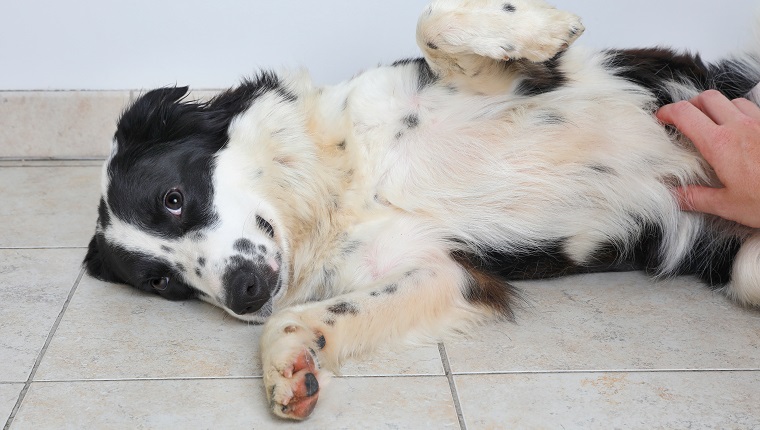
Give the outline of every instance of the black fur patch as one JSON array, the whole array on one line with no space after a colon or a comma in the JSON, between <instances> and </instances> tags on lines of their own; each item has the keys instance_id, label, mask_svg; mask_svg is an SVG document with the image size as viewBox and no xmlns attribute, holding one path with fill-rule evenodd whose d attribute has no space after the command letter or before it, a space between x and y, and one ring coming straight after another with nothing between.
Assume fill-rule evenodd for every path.
<instances>
[{"instance_id":1,"label":"black fur patch","mask_svg":"<svg viewBox=\"0 0 760 430\"><path fill-rule=\"evenodd\" d=\"M522 96L534 96L549 92L554 91L562 87L567 81L567 77L559 68L562 53L551 59L542 63L535 63L523 60L511 62L506 62L507 67L511 67L518 73L523 76L516 88L515 93Z\"/></svg>"},{"instance_id":2,"label":"black fur patch","mask_svg":"<svg viewBox=\"0 0 760 430\"><path fill-rule=\"evenodd\" d=\"M256 217L256 221L259 228L265 232L270 238L274 237L274 229L270 223L262 218L261 216L257 215Z\"/></svg>"},{"instance_id":3,"label":"black fur patch","mask_svg":"<svg viewBox=\"0 0 760 430\"><path fill-rule=\"evenodd\" d=\"M344 315L348 314L353 315L358 315L359 311L358 306L354 303L343 301L339 302L334 305L330 306L327 310L332 313L338 315Z\"/></svg>"},{"instance_id":4,"label":"black fur patch","mask_svg":"<svg viewBox=\"0 0 760 430\"><path fill-rule=\"evenodd\" d=\"M199 257L197 261L199 266L202 268L205 267L206 261L207 260L203 257Z\"/></svg>"},{"instance_id":5,"label":"black fur patch","mask_svg":"<svg viewBox=\"0 0 760 430\"><path fill-rule=\"evenodd\" d=\"M420 91L431 85L435 84L440 79L432 70L424 58L415 58L413 59L405 59L397 61L392 64L393 67L404 66L412 64L416 66L418 76L417 89Z\"/></svg>"},{"instance_id":6,"label":"black fur patch","mask_svg":"<svg viewBox=\"0 0 760 430\"><path fill-rule=\"evenodd\" d=\"M84 262L85 268L90 275L105 282L128 284L146 292L155 293L170 300L185 300L196 297L198 291L180 281L180 277L175 268L170 262L160 258L127 251L108 242L102 233L97 233L91 240ZM151 285L151 279L166 277L170 279L167 289L159 291L154 289Z\"/></svg>"},{"instance_id":7,"label":"black fur patch","mask_svg":"<svg viewBox=\"0 0 760 430\"><path fill-rule=\"evenodd\" d=\"M316 340L316 344L319 349L322 350L326 345L326 340L324 335L320 334L319 335Z\"/></svg>"},{"instance_id":8,"label":"black fur patch","mask_svg":"<svg viewBox=\"0 0 760 430\"><path fill-rule=\"evenodd\" d=\"M676 101L668 91L666 84L672 82L691 84L698 93L712 88L719 91L731 99L746 96L760 80L760 72L750 69L737 60L725 60L713 65L706 64L699 55L686 54L663 48L646 49L612 50L606 52L607 57L603 65L616 76L637 84L651 91L657 99L659 107Z\"/></svg>"},{"instance_id":9,"label":"black fur patch","mask_svg":"<svg viewBox=\"0 0 760 430\"><path fill-rule=\"evenodd\" d=\"M743 241L737 237L723 236L717 233L721 229L712 229L708 228L692 247L691 251L685 260L681 262L676 274L694 275L711 287L716 289L723 287L730 282L732 267Z\"/></svg>"},{"instance_id":10,"label":"black fur patch","mask_svg":"<svg viewBox=\"0 0 760 430\"><path fill-rule=\"evenodd\" d=\"M598 173L614 175L616 175L616 173L614 169L608 166L603 165L599 164L592 164L594 165L589 165L588 168Z\"/></svg>"},{"instance_id":11,"label":"black fur patch","mask_svg":"<svg viewBox=\"0 0 760 430\"><path fill-rule=\"evenodd\" d=\"M235 241L233 245L234 250L244 254L254 255L256 247L250 240L245 238L242 238Z\"/></svg>"},{"instance_id":12,"label":"black fur patch","mask_svg":"<svg viewBox=\"0 0 760 430\"><path fill-rule=\"evenodd\" d=\"M513 13L516 11L516 7L513 5L509 3L505 3L502 7L502 10L509 13Z\"/></svg>"},{"instance_id":13,"label":"black fur patch","mask_svg":"<svg viewBox=\"0 0 760 430\"><path fill-rule=\"evenodd\" d=\"M467 301L491 308L498 314L512 319L513 313L512 305L517 297L517 290L508 283L503 277L491 270L485 265L483 260L472 254L457 251L452 253L452 257L469 275L469 279L465 287L464 295Z\"/></svg>"},{"instance_id":14,"label":"black fur patch","mask_svg":"<svg viewBox=\"0 0 760 430\"><path fill-rule=\"evenodd\" d=\"M403 124L409 129L413 129L419 126L419 121L420 123L419 116L416 114L412 114L405 116L402 120Z\"/></svg>"},{"instance_id":15,"label":"black fur patch","mask_svg":"<svg viewBox=\"0 0 760 430\"><path fill-rule=\"evenodd\" d=\"M97 223L104 229L111 225L110 215L108 212L105 201L102 197L99 202L98 211L98 218Z\"/></svg>"},{"instance_id":16,"label":"black fur patch","mask_svg":"<svg viewBox=\"0 0 760 430\"><path fill-rule=\"evenodd\" d=\"M538 119L541 123L549 125L562 125L566 123L566 120L559 112L550 110L546 110L539 113L537 116Z\"/></svg>"}]
</instances>

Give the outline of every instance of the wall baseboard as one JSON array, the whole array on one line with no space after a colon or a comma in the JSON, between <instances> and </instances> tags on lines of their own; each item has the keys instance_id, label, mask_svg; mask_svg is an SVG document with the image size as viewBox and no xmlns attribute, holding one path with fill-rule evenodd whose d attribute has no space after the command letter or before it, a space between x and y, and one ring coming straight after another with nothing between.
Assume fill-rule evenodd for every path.
<instances>
[{"instance_id":1,"label":"wall baseboard","mask_svg":"<svg viewBox=\"0 0 760 430\"><path fill-rule=\"evenodd\" d=\"M0 91L0 159L10 160L17 159L103 159L109 155L117 120L123 110L141 91L125 91ZM216 90L201 90L190 93L189 99L207 99L216 94Z\"/></svg>"}]
</instances>

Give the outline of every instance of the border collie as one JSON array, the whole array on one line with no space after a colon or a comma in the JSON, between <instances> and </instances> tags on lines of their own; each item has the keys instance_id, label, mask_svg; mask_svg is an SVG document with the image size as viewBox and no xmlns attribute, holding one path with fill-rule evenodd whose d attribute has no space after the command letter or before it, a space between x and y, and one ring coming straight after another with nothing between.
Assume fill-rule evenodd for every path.
<instances>
[{"instance_id":1,"label":"border collie","mask_svg":"<svg viewBox=\"0 0 760 430\"><path fill-rule=\"evenodd\" d=\"M261 340L265 388L274 414L301 420L313 411L321 382L345 359L373 351L378 345L409 338L435 339L491 318L510 318L518 293L508 282L600 271L644 270L655 277L693 275L743 305L760 305L760 232L710 216L681 212L672 188L685 184L719 185L713 172L686 138L657 122L653 114L663 104L685 100L712 88L732 98L745 97L760 80L760 57L754 53L712 64L665 49L587 51L570 46L585 30L578 17L536 0L437 0L420 15L416 38L425 58L404 60L366 72L334 87L315 87L305 73L277 73L265 71L204 103L185 100L187 88L161 88L142 95L120 117L111 154L105 165L97 226L84 263L90 275L105 281L126 284L175 300L200 298L243 320L266 324Z\"/></svg>"}]
</instances>

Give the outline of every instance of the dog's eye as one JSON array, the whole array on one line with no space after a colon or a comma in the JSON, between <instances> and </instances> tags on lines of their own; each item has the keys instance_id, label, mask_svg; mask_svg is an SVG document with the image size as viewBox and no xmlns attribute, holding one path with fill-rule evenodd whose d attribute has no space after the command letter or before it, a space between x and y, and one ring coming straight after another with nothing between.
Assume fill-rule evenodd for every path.
<instances>
[{"instance_id":1,"label":"dog's eye","mask_svg":"<svg viewBox=\"0 0 760 430\"><path fill-rule=\"evenodd\" d=\"M150 280L149 282L151 286L152 287L156 290L161 291L163 291L167 289L169 284L169 278L167 277L163 277L161 278L155 278Z\"/></svg>"},{"instance_id":2,"label":"dog's eye","mask_svg":"<svg viewBox=\"0 0 760 430\"><path fill-rule=\"evenodd\" d=\"M184 200L183 194L177 189L173 189L168 191L164 197L164 204L169 212L176 216L180 216L182 213L182 208Z\"/></svg>"}]
</instances>

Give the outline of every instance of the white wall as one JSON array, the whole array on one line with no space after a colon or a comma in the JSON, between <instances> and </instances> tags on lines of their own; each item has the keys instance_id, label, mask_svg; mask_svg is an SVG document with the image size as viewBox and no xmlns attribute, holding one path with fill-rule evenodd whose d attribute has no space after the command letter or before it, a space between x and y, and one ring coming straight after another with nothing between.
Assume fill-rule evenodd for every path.
<instances>
[{"instance_id":1,"label":"white wall","mask_svg":"<svg viewBox=\"0 0 760 430\"><path fill-rule=\"evenodd\" d=\"M177 83L200 88L228 87L259 67L308 66L318 82L329 83L350 77L359 70L404 57L419 55L414 40L416 18L428 0L268 0L0 0L0 89L11 90L47 89L122 89L145 88ZM723 2L696 0L642 0L625 2L609 0L552 0L556 5L583 15L587 30L579 43L593 47L634 47L660 44L702 51L707 58L716 58L749 42L758 0L731 0Z\"/></svg>"}]
</instances>

